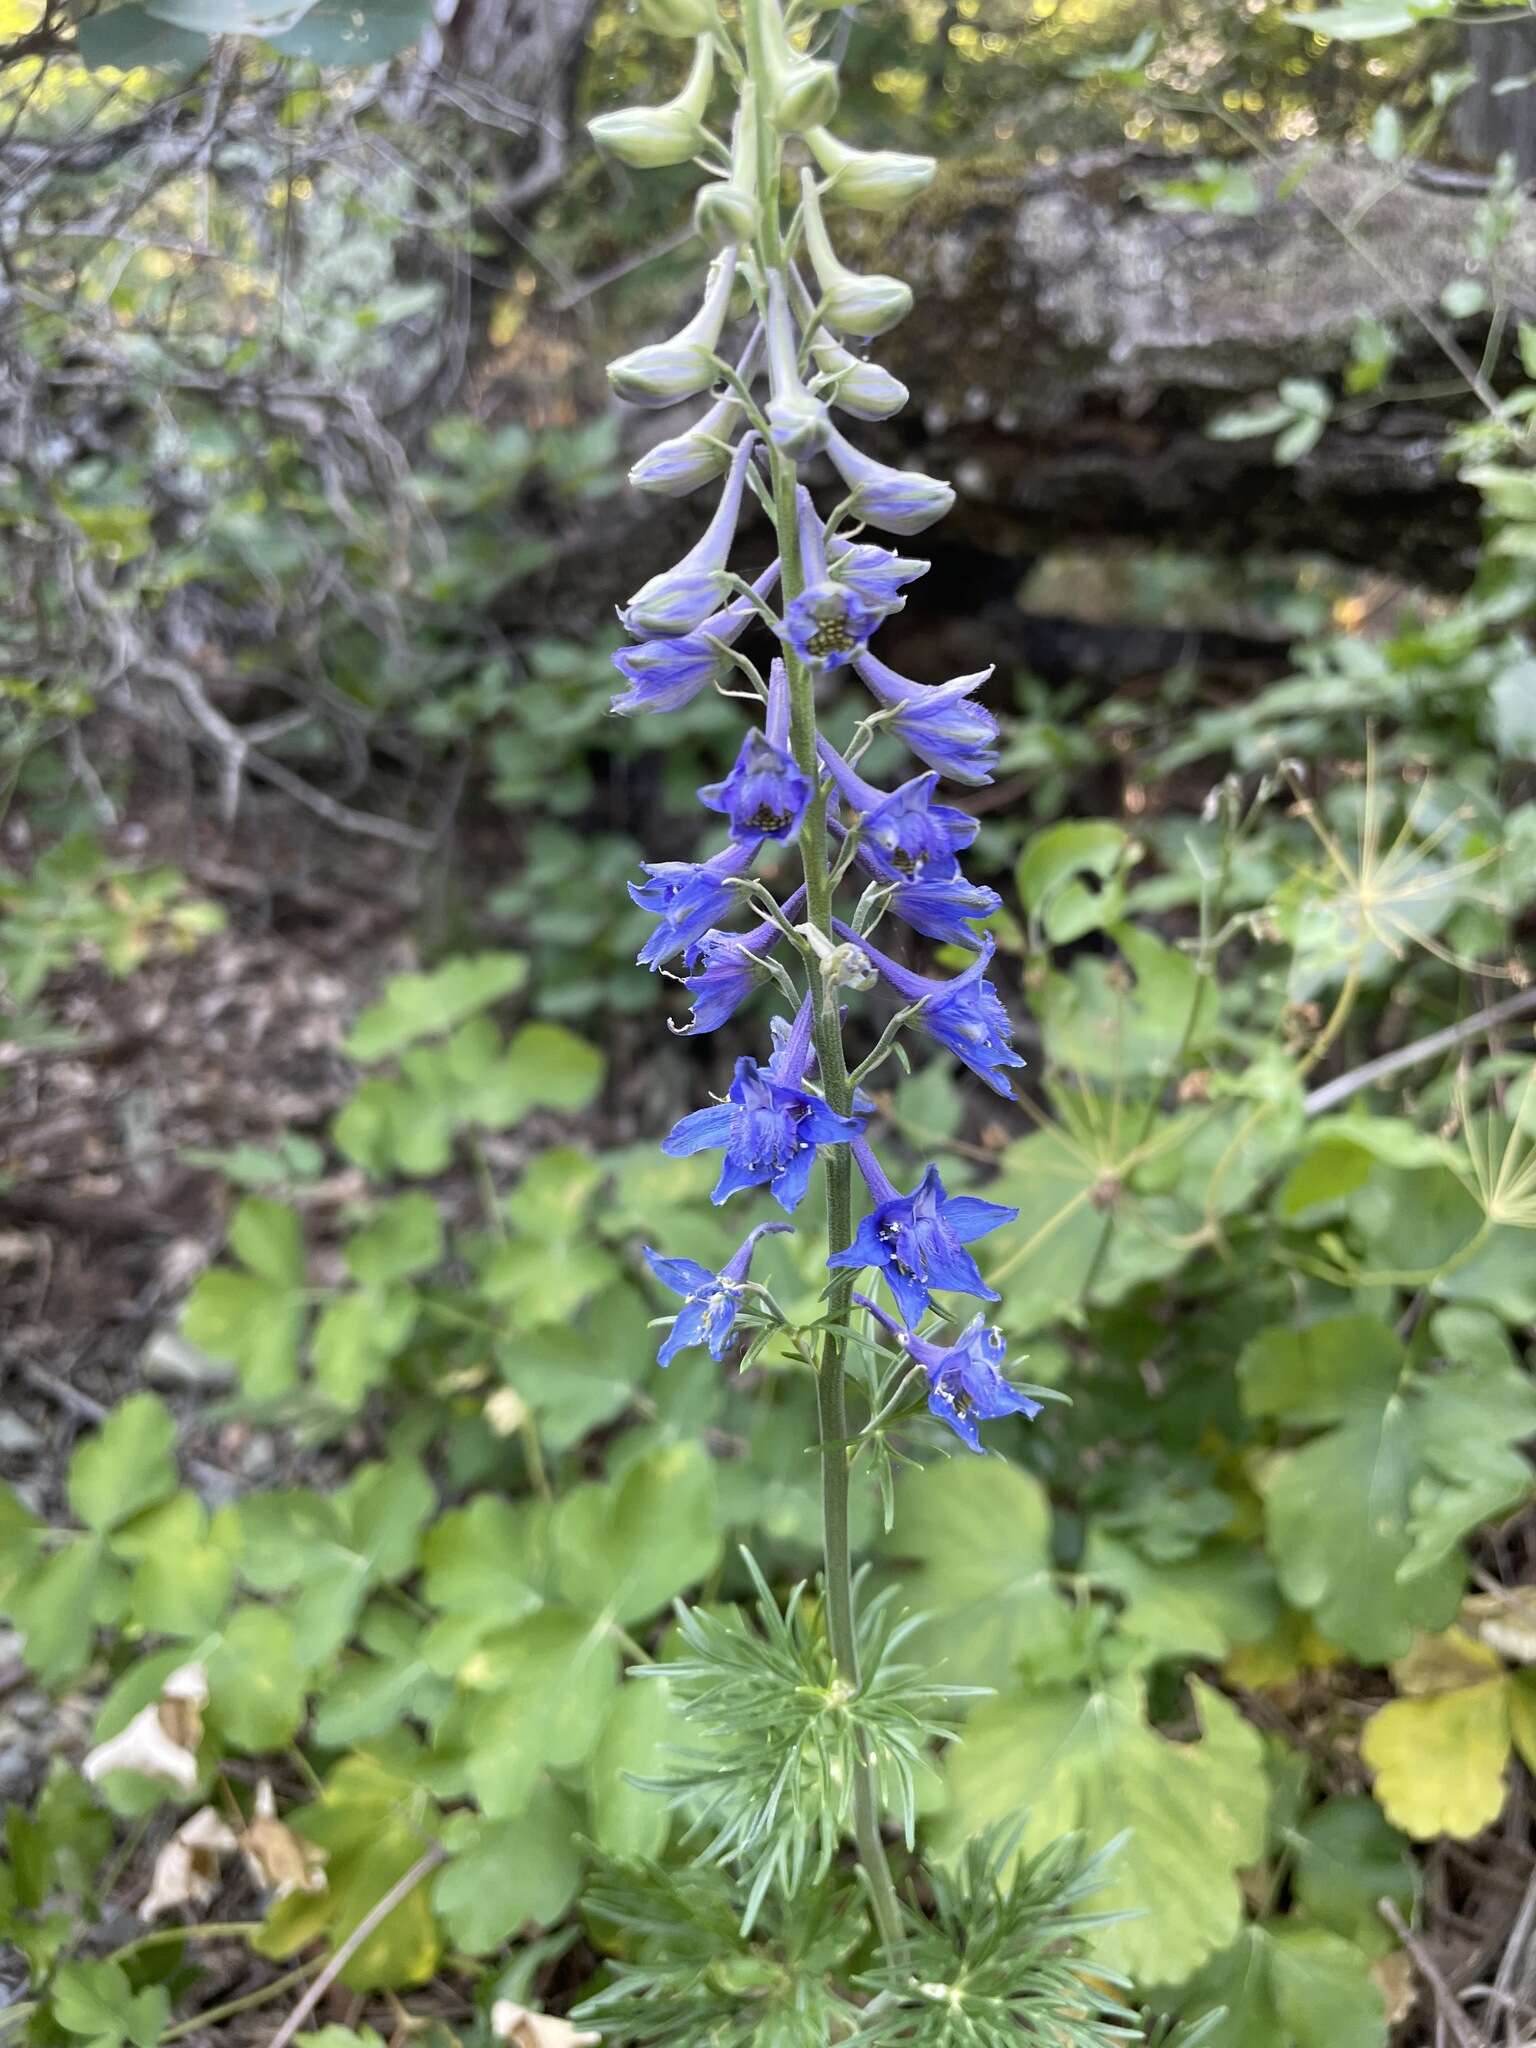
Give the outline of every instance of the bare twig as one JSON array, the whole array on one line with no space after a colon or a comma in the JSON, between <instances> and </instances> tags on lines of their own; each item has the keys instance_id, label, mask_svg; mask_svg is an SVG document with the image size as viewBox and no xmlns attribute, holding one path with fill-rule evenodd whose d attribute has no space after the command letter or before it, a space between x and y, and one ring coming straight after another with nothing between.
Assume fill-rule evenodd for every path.
<instances>
[{"instance_id":1,"label":"bare twig","mask_svg":"<svg viewBox=\"0 0 1536 2048\"><path fill-rule=\"evenodd\" d=\"M1421 1941L1409 1927L1393 1901L1385 1898L1378 1901L1378 1912L1407 1950L1417 1970L1434 1997L1438 2023L1456 2042L1459 2048L1489 2048L1489 2044L1474 2026Z\"/></svg>"},{"instance_id":2,"label":"bare twig","mask_svg":"<svg viewBox=\"0 0 1536 2048\"><path fill-rule=\"evenodd\" d=\"M1499 1025L1536 1012L1536 987L1532 987L1443 1029L1347 1071L1309 1092L1303 1102L1307 1116L1320 1115L1362 1090L1412 1066L1419 1065L1455 1049Z\"/></svg>"},{"instance_id":3,"label":"bare twig","mask_svg":"<svg viewBox=\"0 0 1536 2048\"><path fill-rule=\"evenodd\" d=\"M272 2039L270 2048L286 2048L353 1955L383 1921L447 1856L442 1844L434 1843L376 1903L342 1942Z\"/></svg>"}]
</instances>

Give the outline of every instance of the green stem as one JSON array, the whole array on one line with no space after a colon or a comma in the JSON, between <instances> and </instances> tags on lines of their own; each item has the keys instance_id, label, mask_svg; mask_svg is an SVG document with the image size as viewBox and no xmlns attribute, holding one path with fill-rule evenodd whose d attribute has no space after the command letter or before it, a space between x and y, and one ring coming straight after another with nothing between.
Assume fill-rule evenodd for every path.
<instances>
[{"instance_id":1,"label":"green stem","mask_svg":"<svg viewBox=\"0 0 1536 2048\"><path fill-rule=\"evenodd\" d=\"M837 1667L855 1691L860 1683L849 1536L849 1457L846 1397L846 1342L838 1326L847 1324L855 1275L839 1269L828 1294L827 1323L817 1373L818 1422L821 1448L824 1571L829 1641ZM756 120L760 206L759 261L766 270L782 264L779 144L767 112L768 38L766 11L776 0L743 0L749 71L757 83ZM854 1834L882 1943L893 1954L902 1942L902 1919L880 1830L875 1770L866 1752L854 1786ZM837 992L813 964L813 1035L823 1093L832 1109L846 1115L853 1096L843 1043ZM770 447L776 534L779 549L783 603L790 604L805 588L798 533L795 465ZM800 838L808 920L834 940L826 804L812 804ZM814 784L820 778L813 676L786 646L784 653L790 693L790 741L796 762ZM852 1240L852 1164L847 1146L833 1146L825 1153L828 1253L843 1250Z\"/></svg>"}]
</instances>

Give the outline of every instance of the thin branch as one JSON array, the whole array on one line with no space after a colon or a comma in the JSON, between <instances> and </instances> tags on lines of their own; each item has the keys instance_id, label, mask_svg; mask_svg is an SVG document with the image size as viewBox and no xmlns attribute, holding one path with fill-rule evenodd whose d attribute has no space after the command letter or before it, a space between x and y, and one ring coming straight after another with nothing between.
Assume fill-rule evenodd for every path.
<instances>
[{"instance_id":1,"label":"thin branch","mask_svg":"<svg viewBox=\"0 0 1536 2048\"><path fill-rule=\"evenodd\" d=\"M1487 2043L1471 2023L1464 2009L1422 1943L1409 1927L1393 1901L1383 1898L1378 1903L1378 1912L1407 1950L1417 1970L1433 1994L1439 2021L1454 2038L1460 2048L1487 2048Z\"/></svg>"},{"instance_id":2,"label":"thin branch","mask_svg":"<svg viewBox=\"0 0 1536 2048\"><path fill-rule=\"evenodd\" d=\"M359 1948L396 1907L405 1900L426 1877L446 1859L447 1852L440 1843L433 1843L376 1903L342 1942L272 2039L270 2048L287 2048L326 1992Z\"/></svg>"},{"instance_id":3,"label":"thin branch","mask_svg":"<svg viewBox=\"0 0 1536 2048\"><path fill-rule=\"evenodd\" d=\"M1453 1050L1503 1023L1536 1012L1536 985L1454 1024L1333 1078L1307 1094L1303 1106L1307 1116L1318 1116L1362 1090L1397 1073Z\"/></svg>"}]
</instances>

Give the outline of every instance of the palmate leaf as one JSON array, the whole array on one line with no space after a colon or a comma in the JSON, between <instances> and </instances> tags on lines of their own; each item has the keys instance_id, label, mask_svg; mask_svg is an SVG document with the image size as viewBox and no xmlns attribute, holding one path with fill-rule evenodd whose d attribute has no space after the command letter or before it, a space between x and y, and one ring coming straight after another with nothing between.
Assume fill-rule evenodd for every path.
<instances>
[{"instance_id":1,"label":"palmate leaf","mask_svg":"<svg viewBox=\"0 0 1536 2048\"><path fill-rule=\"evenodd\" d=\"M1037 1853L1065 1835L1080 1833L1093 1851L1127 1833L1093 1902L1097 1910L1131 1915L1089 1937L1094 1957L1142 1983L1180 1982L1236 1937L1244 1914L1237 1872L1262 1855L1270 1794L1260 1739L1228 1701L1196 1680L1189 1683L1203 1732L1198 1742L1174 1742L1150 1727L1143 1688L1135 1679L1124 1678L1097 1685L1061 1685L1007 1693L979 1707L945 1765L951 1804L942 1822L941 1843L955 1846L986 1826L1018 1822L1020 1852Z\"/></svg>"},{"instance_id":2,"label":"palmate leaf","mask_svg":"<svg viewBox=\"0 0 1536 2048\"><path fill-rule=\"evenodd\" d=\"M1261 1483L1269 1545L1286 1597L1313 1615L1324 1635L1367 1662L1384 1662L1406 1652L1416 1630L1444 1627L1455 1614L1465 1582L1459 1540L1488 1516L1516 1504L1531 1490L1530 1468L1512 1446L1536 1427L1536 1391L1510 1360L1469 1347L1469 1324L1437 1318L1432 1330L1453 1361L1439 1374L1411 1370L1407 1352L1389 1328L1368 1317L1342 1315L1298 1329L1274 1328L1253 1339L1238 1362L1247 1411L1320 1431L1306 1444L1275 1459Z\"/></svg>"},{"instance_id":3,"label":"palmate leaf","mask_svg":"<svg viewBox=\"0 0 1536 2048\"><path fill-rule=\"evenodd\" d=\"M1251 1926L1229 1948L1205 1966L1179 1997L1179 2012L1192 2020L1221 2007L1223 2014L1202 2039L1202 2048L1382 2048L1388 2035L1382 1996L1370 1974L1368 1957L1349 1941L1321 1929Z\"/></svg>"}]
</instances>

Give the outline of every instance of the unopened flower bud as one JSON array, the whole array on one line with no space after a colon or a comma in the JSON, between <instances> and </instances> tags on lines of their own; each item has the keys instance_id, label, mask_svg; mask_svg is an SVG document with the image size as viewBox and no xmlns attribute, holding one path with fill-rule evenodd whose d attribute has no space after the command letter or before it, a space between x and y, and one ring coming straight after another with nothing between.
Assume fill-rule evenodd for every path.
<instances>
[{"instance_id":1,"label":"unopened flower bud","mask_svg":"<svg viewBox=\"0 0 1536 2048\"><path fill-rule=\"evenodd\" d=\"M710 34L719 21L715 0L637 0L637 10L645 27L655 34L677 38L695 38Z\"/></svg>"},{"instance_id":2,"label":"unopened flower bud","mask_svg":"<svg viewBox=\"0 0 1536 2048\"><path fill-rule=\"evenodd\" d=\"M633 169L663 168L686 163L708 140L703 121L714 78L714 46L711 37L703 35L698 38L694 60L684 86L673 99L653 108L629 108L594 117L587 127L598 147Z\"/></svg>"},{"instance_id":3,"label":"unopened flower bud","mask_svg":"<svg viewBox=\"0 0 1536 2048\"><path fill-rule=\"evenodd\" d=\"M609 381L616 395L637 406L652 408L667 406L707 390L716 376L711 352L695 343L675 340L643 347L611 362L606 368Z\"/></svg>"},{"instance_id":4,"label":"unopened flower bud","mask_svg":"<svg viewBox=\"0 0 1536 2048\"><path fill-rule=\"evenodd\" d=\"M814 924L807 922L795 927L817 959L821 978L828 991L847 986L859 992L866 991L874 986L879 977L867 953L857 944L833 941Z\"/></svg>"},{"instance_id":5,"label":"unopened flower bud","mask_svg":"<svg viewBox=\"0 0 1536 2048\"><path fill-rule=\"evenodd\" d=\"M731 183L720 181L705 184L697 194L694 209L694 224L701 237L715 251L750 240L757 226L757 204L752 194Z\"/></svg>"},{"instance_id":6,"label":"unopened flower bud","mask_svg":"<svg viewBox=\"0 0 1536 2048\"><path fill-rule=\"evenodd\" d=\"M890 150L866 151L845 144L820 127L805 134L808 145L828 180L828 196L876 214L897 211L921 194L932 181L937 167L935 158Z\"/></svg>"},{"instance_id":7,"label":"unopened flower bud","mask_svg":"<svg viewBox=\"0 0 1536 2048\"><path fill-rule=\"evenodd\" d=\"M775 126L788 133L802 133L821 126L835 115L839 99L837 72L833 65L823 60L804 57L793 57L779 71L774 81L772 116Z\"/></svg>"},{"instance_id":8,"label":"unopened flower bud","mask_svg":"<svg viewBox=\"0 0 1536 2048\"><path fill-rule=\"evenodd\" d=\"M770 439L780 452L794 462L807 461L824 449L830 436L831 425L825 403L806 391L800 390L771 400L764 411Z\"/></svg>"},{"instance_id":9,"label":"unopened flower bud","mask_svg":"<svg viewBox=\"0 0 1536 2048\"><path fill-rule=\"evenodd\" d=\"M906 386L880 365L854 356L833 343L812 349L818 368L829 380L825 395L831 404L859 420L876 421L892 417L904 407L910 395Z\"/></svg>"},{"instance_id":10,"label":"unopened flower bud","mask_svg":"<svg viewBox=\"0 0 1536 2048\"><path fill-rule=\"evenodd\" d=\"M807 169L801 174L806 244L822 295L823 314L827 325L843 333L870 338L893 328L910 310L913 302L911 289L897 278L877 274L866 276L852 271L835 255L822 218L814 175Z\"/></svg>"},{"instance_id":11,"label":"unopened flower bud","mask_svg":"<svg viewBox=\"0 0 1536 2048\"><path fill-rule=\"evenodd\" d=\"M835 430L828 441L828 455L850 490L850 508L855 516L886 531L904 535L917 534L943 517L954 505L955 492L947 483L919 472L898 469L877 461L858 450Z\"/></svg>"}]
</instances>

